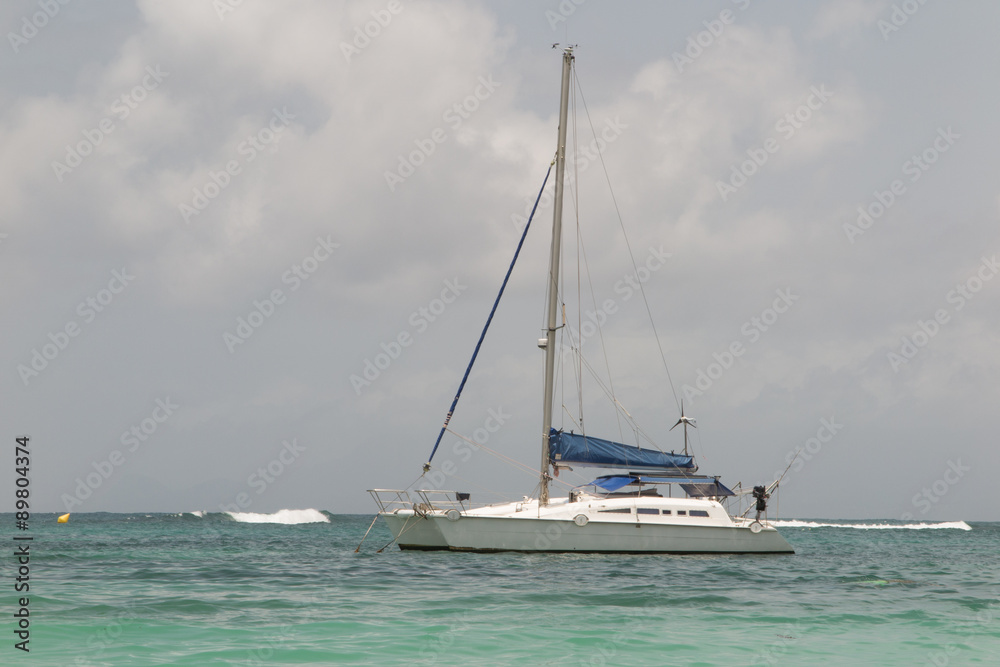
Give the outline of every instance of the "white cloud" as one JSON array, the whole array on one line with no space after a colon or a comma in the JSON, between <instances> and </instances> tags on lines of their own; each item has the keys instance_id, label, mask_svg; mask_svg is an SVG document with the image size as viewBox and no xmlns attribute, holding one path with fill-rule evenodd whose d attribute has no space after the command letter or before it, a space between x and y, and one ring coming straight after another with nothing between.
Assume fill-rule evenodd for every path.
<instances>
[{"instance_id":1,"label":"white cloud","mask_svg":"<svg viewBox=\"0 0 1000 667\"><path fill-rule=\"evenodd\" d=\"M878 19L890 5L889 0L834 0L821 5L809 34L813 38L822 39L839 35L842 39L841 44L847 46L859 39L859 32L874 25Z\"/></svg>"}]
</instances>

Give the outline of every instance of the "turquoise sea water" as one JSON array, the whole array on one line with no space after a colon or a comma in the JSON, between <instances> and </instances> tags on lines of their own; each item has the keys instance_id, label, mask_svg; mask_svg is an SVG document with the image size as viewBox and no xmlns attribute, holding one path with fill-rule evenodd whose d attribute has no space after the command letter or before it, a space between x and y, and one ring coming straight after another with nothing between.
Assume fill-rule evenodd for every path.
<instances>
[{"instance_id":1,"label":"turquoise sea water","mask_svg":"<svg viewBox=\"0 0 1000 667\"><path fill-rule=\"evenodd\" d=\"M900 528L900 522L819 521L856 527L786 525L780 529L798 553L790 556L658 556L487 554L375 551L392 537L379 522L358 555L353 552L372 517L310 513L322 522L288 524L240 522L225 514L73 514L70 524L55 524L55 515L32 515L30 655L14 649L12 614L17 610L11 557L4 558L2 613L6 619L0 664L60 665L754 665L1000 665L1000 523L969 523L973 530ZM310 517L300 513L271 518L294 521ZM13 515L0 515L5 526L14 526ZM893 527L864 529L859 526L879 523Z\"/></svg>"}]
</instances>

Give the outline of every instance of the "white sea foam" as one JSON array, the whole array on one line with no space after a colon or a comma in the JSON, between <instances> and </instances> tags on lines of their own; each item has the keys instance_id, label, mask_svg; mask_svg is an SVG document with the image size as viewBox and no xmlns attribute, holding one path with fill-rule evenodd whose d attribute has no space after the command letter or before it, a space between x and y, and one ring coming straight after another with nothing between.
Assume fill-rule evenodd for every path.
<instances>
[{"instance_id":1,"label":"white sea foam","mask_svg":"<svg viewBox=\"0 0 1000 667\"><path fill-rule=\"evenodd\" d=\"M197 517L202 518L206 515L204 511L194 511L189 513L190 514Z\"/></svg>"},{"instance_id":2,"label":"white sea foam","mask_svg":"<svg viewBox=\"0 0 1000 667\"><path fill-rule=\"evenodd\" d=\"M959 521L932 523L899 524L879 523L825 523L812 521L790 520L778 520L770 522L777 527L794 527L817 528L825 527L875 530L908 529L912 530L935 529L956 529L968 531L973 529L965 521Z\"/></svg>"},{"instance_id":3,"label":"white sea foam","mask_svg":"<svg viewBox=\"0 0 1000 667\"><path fill-rule=\"evenodd\" d=\"M329 523L329 518L321 512L315 509L304 509L300 510L290 509L283 509L271 514L266 514L243 512L224 512L236 521L247 523L268 523L291 524L313 523L324 522Z\"/></svg>"}]
</instances>

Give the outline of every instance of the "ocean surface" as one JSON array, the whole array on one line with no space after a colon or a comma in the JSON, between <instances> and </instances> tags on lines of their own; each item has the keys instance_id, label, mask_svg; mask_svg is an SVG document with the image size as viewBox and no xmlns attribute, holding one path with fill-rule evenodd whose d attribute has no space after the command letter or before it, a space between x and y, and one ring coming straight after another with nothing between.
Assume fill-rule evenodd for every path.
<instances>
[{"instance_id":1,"label":"ocean surface","mask_svg":"<svg viewBox=\"0 0 1000 667\"><path fill-rule=\"evenodd\" d=\"M14 649L18 594L14 594L13 529L5 532L2 614L6 619L0 665L567 665L1000 665L1000 523L907 524L891 521L782 521L778 527L796 550L796 555L720 556L488 554L376 551L392 537L379 521L358 553L354 553L372 517L335 515L313 510L285 510L271 515L181 514L73 514L68 524L57 524L55 515L32 514L30 534L30 654ZM0 520L12 528L15 516L6 513Z\"/></svg>"}]
</instances>

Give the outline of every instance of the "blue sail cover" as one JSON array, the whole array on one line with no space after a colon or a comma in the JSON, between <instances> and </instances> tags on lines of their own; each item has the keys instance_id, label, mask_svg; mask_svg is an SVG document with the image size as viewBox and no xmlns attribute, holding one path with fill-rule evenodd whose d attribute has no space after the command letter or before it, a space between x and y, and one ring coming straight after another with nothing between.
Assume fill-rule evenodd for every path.
<instances>
[{"instance_id":1,"label":"blue sail cover","mask_svg":"<svg viewBox=\"0 0 1000 667\"><path fill-rule=\"evenodd\" d=\"M622 468L639 471L692 472L697 470L693 457L648 449L644 449L607 440L561 431L553 428L550 432L549 445L550 462L555 463L572 463L583 466L609 468Z\"/></svg>"}]
</instances>

